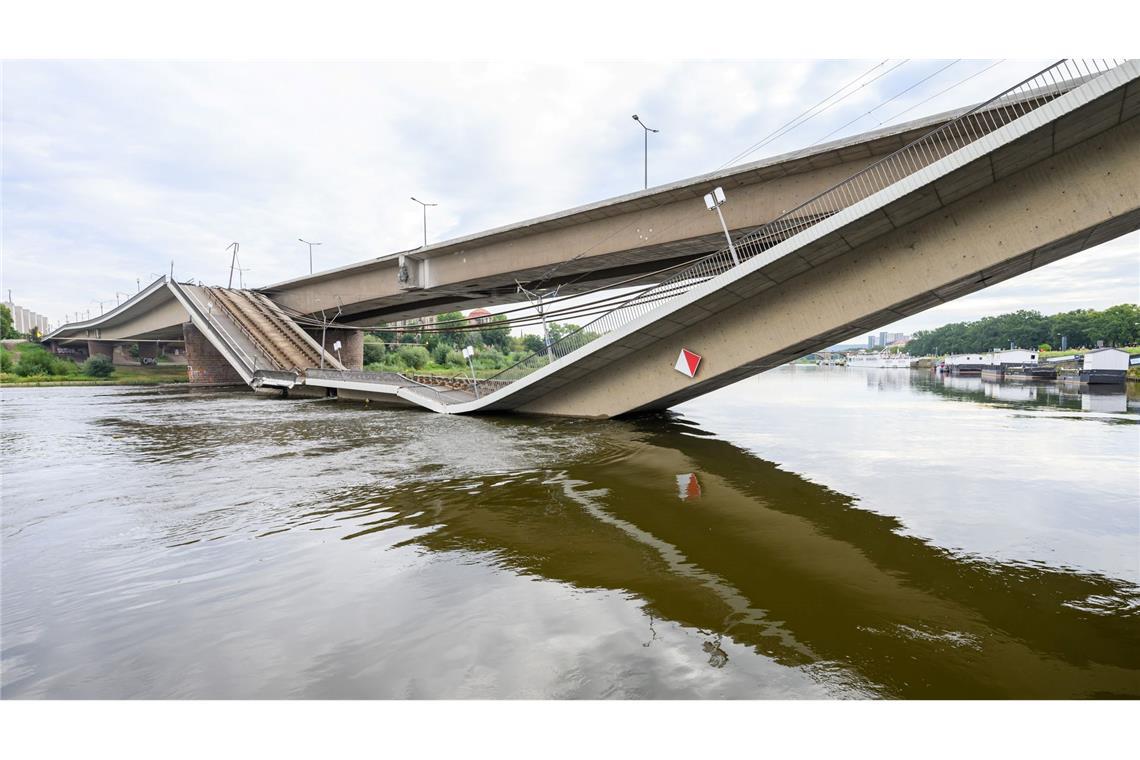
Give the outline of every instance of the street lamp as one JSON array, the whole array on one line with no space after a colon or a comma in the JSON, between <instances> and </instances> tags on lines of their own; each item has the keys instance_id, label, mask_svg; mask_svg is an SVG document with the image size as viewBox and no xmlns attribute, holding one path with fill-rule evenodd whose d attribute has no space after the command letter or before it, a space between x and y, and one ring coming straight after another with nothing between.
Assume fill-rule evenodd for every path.
<instances>
[{"instance_id":1,"label":"street lamp","mask_svg":"<svg viewBox=\"0 0 1140 760\"><path fill-rule=\"evenodd\" d=\"M232 288L232 279L234 270L236 265L239 247L239 243L235 241L225 248L226 250L233 249L233 254L231 259L231 263L229 279L227 289ZM172 261L171 272L171 279L173 279L173 263Z\"/></svg>"},{"instance_id":2,"label":"street lamp","mask_svg":"<svg viewBox=\"0 0 1140 760\"><path fill-rule=\"evenodd\" d=\"M426 203L415 198L416 197L411 197L412 200L420 204L423 208L423 246L426 247L427 243L426 212L426 208L430 206L438 206L438 203Z\"/></svg>"},{"instance_id":3,"label":"street lamp","mask_svg":"<svg viewBox=\"0 0 1140 760\"><path fill-rule=\"evenodd\" d=\"M647 190L647 162L648 136L649 132L658 133L659 130L650 128L641 120L637 114L635 114L631 117L644 129L644 186Z\"/></svg>"},{"instance_id":4,"label":"street lamp","mask_svg":"<svg viewBox=\"0 0 1140 760\"><path fill-rule=\"evenodd\" d=\"M310 274L314 273L313 272L313 265L312 250L313 246L323 244L319 242L310 242L300 238L298 238L299 241L308 245L309 247L309 252Z\"/></svg>"},{"instance_id":5,"label":"street lamp","mask_svg":"<svg viewBox=\"0 0 1140 760\"><path fill-rule=\"evenodd\" d=\"M727 241L731 255L735 265L739 265L740 261L730 235L722 213L719 207L726 202L726 197L722 187L716 187L713 192L705 195L704 199L708 210L715 210L718 216Z\"/></svg>"}]
</instances>

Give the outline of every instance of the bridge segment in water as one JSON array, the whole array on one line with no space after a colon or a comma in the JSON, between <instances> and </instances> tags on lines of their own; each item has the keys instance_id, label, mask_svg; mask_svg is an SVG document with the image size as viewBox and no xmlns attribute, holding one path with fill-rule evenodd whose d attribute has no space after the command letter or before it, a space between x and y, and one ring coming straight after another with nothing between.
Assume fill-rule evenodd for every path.
<instances>
[{"instance_id":1,"label":"bridge segment in water","mask_svg":"<svg viewBox=\"0 0 1140 760\"><path fill-rule=\"evenodd\" d=\"M353 361L335 362L328 341L314 342L304 366L259 366L252 324L221 325L195 286L168 282L152 284L140 305L166 287L217 351L254 387L408 404L446 413L506 412L605 417L663 409L922 310L988 286L1140 228L1140 61L1063 61L989 101L940 125L736 240L735 251L721 249L644 286L583 329L489 380L460 390L353 371ZM271 289L269 299L235 296L243 302L255 301L288 321L289 306L282 309ZM695 373L674 371L682 348L702 357ZM131 330L109 320L94 336ZM129 308L121 307L123 322L146 319ZM47 337L59 340L74 334L62 329ZM213 288L214 299L227 302L231 297ZM166 319L180 316L162 305ZM275 352L262 346L262 362Z\"/></svg>"}]
</instances>

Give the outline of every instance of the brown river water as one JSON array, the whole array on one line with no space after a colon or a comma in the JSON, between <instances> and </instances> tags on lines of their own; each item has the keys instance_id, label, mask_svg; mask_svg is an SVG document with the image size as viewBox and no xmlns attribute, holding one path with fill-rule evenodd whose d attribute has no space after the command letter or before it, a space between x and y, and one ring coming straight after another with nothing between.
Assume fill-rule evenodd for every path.
<instances>
[{"instance_id":1,"label":"brown river water","mask_svg":"<svg viewBox=\"0 0 1140 760\"><path fill-rule=\"evenodd\" d=\"M919 371L789 367L761 375L649 419L602 421L509 417L453 417L322 400L283 400L246 393L100 387L2 389L1 696L11 698L1140 698L1140 401L1125 396L937 377Z\"/></svg>"}]
</instances>

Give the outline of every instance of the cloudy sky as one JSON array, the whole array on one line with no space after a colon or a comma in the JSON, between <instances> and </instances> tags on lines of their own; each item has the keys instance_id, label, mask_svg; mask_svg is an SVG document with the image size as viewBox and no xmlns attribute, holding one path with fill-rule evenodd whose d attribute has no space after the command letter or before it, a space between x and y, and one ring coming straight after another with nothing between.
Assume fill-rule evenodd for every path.
<instances>
[{"instance_id":1,"label":"cloudy sky","mask_svg":"<svg viewBox=\"0 0 1140 760\"><path fill-rule=\"evenodd\" d=\"M309 251L297 238L323 242L314 252L318 271L417 246L422 236L421 210L408 196L441 204L429 211L429 240L441 240L637 190L642 182L642 130L629 117L636 112L661 133L651 136L649 178L651 186L714 170L866 71L853 95L746 158L754 160L986 99L1047 64L1043 61L899 60L618 63L217 63L9 61L3 64L3 295L58 322L67 315L100 308L173 267L176 277L225 284L232 241L238 241L246 286L260 286L307 273ZM1022 307L1051 312L1140 300L1140 233L1115 241L889 327L903 332Z\"/></svg>"}]
</instances>

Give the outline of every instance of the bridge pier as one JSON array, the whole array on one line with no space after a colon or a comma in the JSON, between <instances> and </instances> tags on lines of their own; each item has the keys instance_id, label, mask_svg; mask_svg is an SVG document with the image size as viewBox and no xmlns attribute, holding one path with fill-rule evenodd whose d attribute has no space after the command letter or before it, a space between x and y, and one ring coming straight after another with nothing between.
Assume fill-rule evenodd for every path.
<instances>
[{"instance_id":1,"label":"bridge pier","mask_svg":"<svg viewBox=\"0 0 1140 760\"><path fill-rule=\"evenodd\" d=\"M324 337L324 349L333 356L337 356L343 365L349 370L363 370L363 331L337 328L326 330ZM306 331L318 342L321 343L322 333L320 329ZM338 340L342 343L339 353L333 347Z\"/></svg>"},{"instance_id":2,"label":"bridge pier","mask_svg":"<svg viewBox=\"0 0 1140 760\"><path fill-rule=\"evenodd\" d=\"M202 332L191 323L183 323L184 344L186 353L188 378L191 384L212 385L245 385L243 378L229 363L225 358L209 341ZM140 356L143 347L140 343Z\"/></svg>"},{"instance_id":3,"label":"bridge pier","mask_svg":"<svg viewBox=\"0 0 1140 760\"><path fill-rule=\"evenodd\" d=\"M113 362L114 360L114 350L116 343L113 341L104 341L88 340L87 345L88 357L103 356Z\"/></svg>"}]
</instances>

